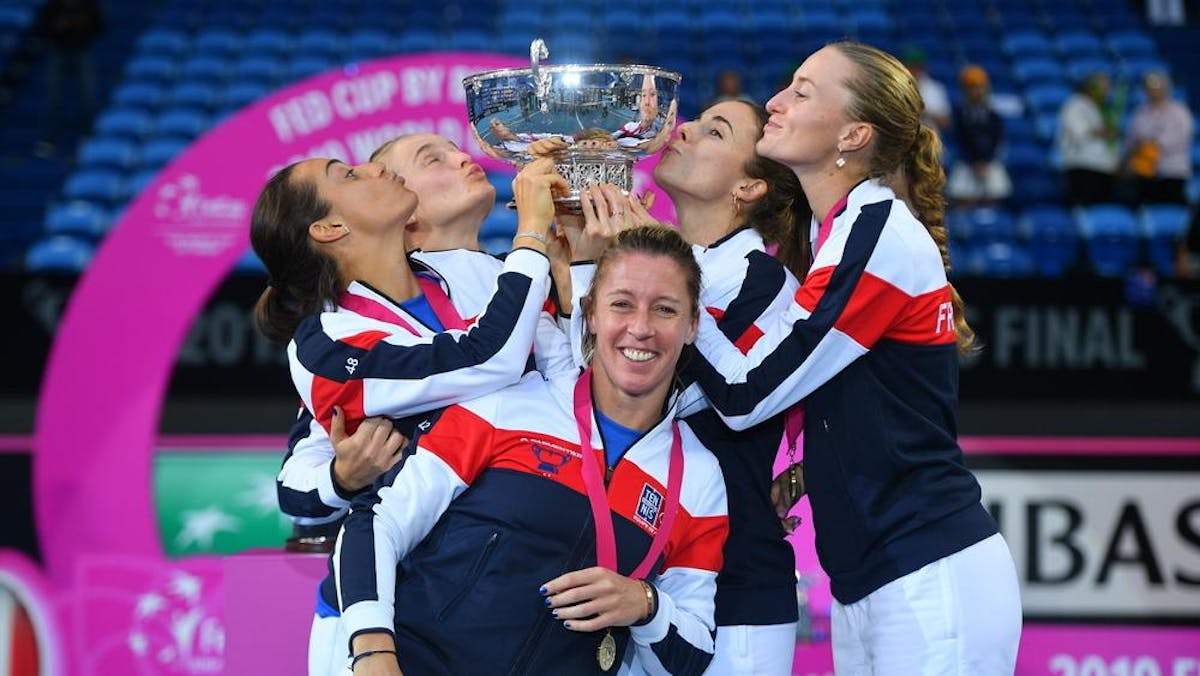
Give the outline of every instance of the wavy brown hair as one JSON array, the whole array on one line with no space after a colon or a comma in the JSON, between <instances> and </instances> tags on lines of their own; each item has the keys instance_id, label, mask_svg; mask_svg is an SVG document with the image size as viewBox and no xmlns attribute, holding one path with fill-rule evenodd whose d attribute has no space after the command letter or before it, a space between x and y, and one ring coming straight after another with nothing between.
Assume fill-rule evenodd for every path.
<instances>
[{"instance_id":1,"label":"wavy brown hair","mask_svg":"<svg viewBox=\"0 0 1200 676\"><path fill-rule=\"evenodd\" d=\"M849 119L870 123L874 130L873 151L869 158L868 176L887 182L898 180L905 182L908 204L938 247L946 274L951 270L947 231L944 222L946 204L944 194L946 178L942 163L942 145L936 131L919 121L925 105L911 73L893 56L877 48L859 42L845 41L829 45L851 60L857 71L844 82L851 96L846 113ZM950 285L955 318L956 342L961 354L975 350L975 333L966 320L965 303L955 288Z\"/></svg>"}]
</instances>

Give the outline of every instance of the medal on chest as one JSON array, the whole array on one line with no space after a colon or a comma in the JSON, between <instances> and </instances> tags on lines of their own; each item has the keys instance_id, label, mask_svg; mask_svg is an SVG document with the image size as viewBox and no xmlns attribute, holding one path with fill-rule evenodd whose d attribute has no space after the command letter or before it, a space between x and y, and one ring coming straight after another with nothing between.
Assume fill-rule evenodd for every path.
<instances>
[{"instance_id":1,"label":"medal on chest","mask_svg":"<svg viewBox=\"0 0 1200 676\"><path fill-rule=\"evenodd\" d=\"M602 671L608 671L612 668L616 660L617 649L615 640L610 629L606 631L597 649L596 659Z\"/></svg>"}]
</instances>

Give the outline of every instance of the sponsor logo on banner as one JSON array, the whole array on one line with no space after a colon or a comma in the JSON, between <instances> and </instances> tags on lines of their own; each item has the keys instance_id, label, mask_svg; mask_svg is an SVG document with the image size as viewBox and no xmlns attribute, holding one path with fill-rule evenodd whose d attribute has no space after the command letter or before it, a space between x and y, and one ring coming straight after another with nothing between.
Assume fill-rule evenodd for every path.
<instances>
[{"instance_id":1,"label":"sponsor logo on banner","mask_svg":"<svg viewBox=\"0 0 1200 676\"><path fill-rule=\"evenodd\" d=\"M200 178L195 173L184 173L157 187L152 213L160 222L159 233L169 248L178 255L215 256L223 253L233 246L242 246L243 230L249 218L249 208L247 200L227 195L210 195L203 192Z\"/></svg>"},{"instance_id":2,"label":"sponsor logo on banner","mask_svg":"<svg viewBox=\"0 0 1200 676\"><path fill-rule=\"evenodd\" d=\"M1083 470L1045 470L975 469L983 489L983 502L995 516L1011 550L1020 579L1024 612L1031 618L1103 618L1107 620L1200 620L1200 471L1093 471Z\"/></svg>"}]
</instances>

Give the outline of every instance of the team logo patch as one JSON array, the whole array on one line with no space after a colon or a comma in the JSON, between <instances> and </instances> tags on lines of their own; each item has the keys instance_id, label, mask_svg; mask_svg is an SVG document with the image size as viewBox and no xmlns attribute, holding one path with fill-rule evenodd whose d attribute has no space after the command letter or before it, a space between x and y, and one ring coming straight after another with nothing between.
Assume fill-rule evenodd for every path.
<instances>
[{"instance_id":1,"label":"team logo patch","mask_svg":"<svg viewBox=\"0 0 1200 676\"><path fill-rule=\"evenodd\" d=\"M637 505L636 514L636 518L652 529L657 528L658 524L658 520L662 509L663 501L663 495L656 490L653 486L647 483L643 488Z\"/></svg>"},{"instance_id":2,"label":"team logo patch","mask_svg":"<svg viewBox=\"0 0 1200 676\"><path fill-rule=\"evenodd\" d=\"M535 458L538 462L537 471L546 473L548 475L557 475L560 468L570 460L571 456L563 452L549 448L536 444L531 444L531 450Z\"/></svg>"}]
</instances>

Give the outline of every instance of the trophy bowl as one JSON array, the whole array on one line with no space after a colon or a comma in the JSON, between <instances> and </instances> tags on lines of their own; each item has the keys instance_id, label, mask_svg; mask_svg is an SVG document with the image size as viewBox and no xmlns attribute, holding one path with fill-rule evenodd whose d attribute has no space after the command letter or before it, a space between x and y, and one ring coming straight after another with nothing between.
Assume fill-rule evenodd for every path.
<instances>
[{"instance_id":1,"label":"trophy bowl","mask_svg":"<svg viewBox=\"0 0 1200 676\"><path fill-rule=\"evenodd\" d=\"M539 61L549 55L544 42L539 38L531 44L531 67L493 70L465 77L464 82L471 132L486 155L520 166L536 158L530 147L538 141L558 136L569 145L553 155L557 170L570 183L570 195L555 199L561 209L578 212L580 190L602 182L612 183L628 193L632 188L632 167L635 160L662 149L669 140L675 125L680 74L651 66L598 64L542 65Z\"/></svg>"}]
</instances>

